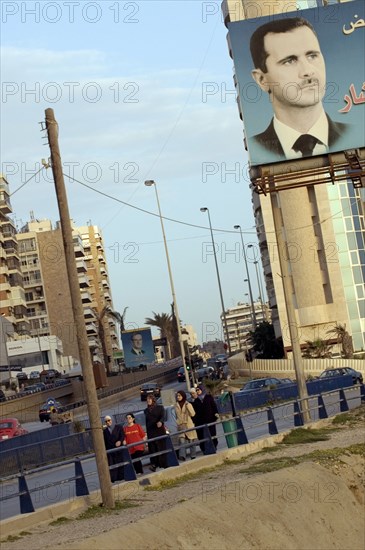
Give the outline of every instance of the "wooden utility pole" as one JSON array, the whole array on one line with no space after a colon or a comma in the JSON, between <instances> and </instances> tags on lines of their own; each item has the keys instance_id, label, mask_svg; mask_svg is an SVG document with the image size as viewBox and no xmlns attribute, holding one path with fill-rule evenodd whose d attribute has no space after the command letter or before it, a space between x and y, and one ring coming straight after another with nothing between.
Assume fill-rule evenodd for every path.
<instances>
[{"instance_id":1,"label":"wooden utility pole","mask_svg":"<svg viewBox=\"0 0 365 550\"><path fill-rule=\"evenodd\" d=\"M51 156L51 163L61 223L61 228L71 299L83 376L86 393L87 405L99 479L103 505L108 508L113 508L115 503L113 494L100 418L100 412L93 372L91 356L88 342L77 271L70 218L62 169L62 165L58 142L58 125L55 119L53 109L49 108L45 110L46 126Z\"/></svg>"}]
</instances>

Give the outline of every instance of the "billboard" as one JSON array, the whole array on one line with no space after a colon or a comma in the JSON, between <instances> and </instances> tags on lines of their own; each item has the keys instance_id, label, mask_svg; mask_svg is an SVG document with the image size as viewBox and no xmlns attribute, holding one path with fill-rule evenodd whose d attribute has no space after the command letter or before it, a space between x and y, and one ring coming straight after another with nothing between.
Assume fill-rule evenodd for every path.
<instances>
[{"instance_id":1,"label":"billboard","mask_svg":"<svg viewBox=\"0 0 365 550\"><path fill-rule=\"evenodd\" d=\"M351 2L233 22L228 24L239 97L244 122L247 146L251 166L269 164L285 160L319 155L363 147L365 143L365 65L364 60L365 38L365 1L356 0Z\"/></svg>"},{"instance_id":2,"label":"billboard","mask_svg":"<svg viewBox=\"0 0 365 550\"><path fill-rule=\"evenodd\" d=\"M150 328L141 328L122 332L121 337L125 364L127 368L135 369L142 365L146 365L154 362L155 358L153 342Z\"/></svg>"}]
</instances>

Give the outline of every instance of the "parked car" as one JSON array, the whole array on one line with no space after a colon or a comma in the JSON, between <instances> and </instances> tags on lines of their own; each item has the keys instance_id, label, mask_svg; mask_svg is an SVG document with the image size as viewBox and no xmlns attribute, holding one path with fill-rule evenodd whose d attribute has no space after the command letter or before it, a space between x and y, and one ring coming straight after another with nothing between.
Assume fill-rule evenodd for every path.
<instances>
[{"instance_id":1,"label":"parked car","mask_svg":"<svg viewBox=\"0 0 365 550\"><path fill-rule=\"evenodd\" d=\"M46 402L40 407L39 412L39 419L41 422L45 421L49 421L51 410L54 407L56 410L56 412L62 412L62 404L53 398L48 398Z\"/></svg>"},{"instance_id":2,"label":"parked car","mask_svg":"<svg viewBox=\"0 0 365 550\"><path fill-rule=\"evenodd\" d=\"M337 368L327 369L321 373L319 377L320 379L327 378L344 375L351 375L353 380L353 384L361 383L362 385L363 381L363 376L361 372L353 369L349 367L340 367L342 368Z\"/></svg>"},{"instance_id":3,"label":"parked car","mask_svg":"<svg viewBox=\"0 0 365 550\"><path fill-rule=\"evenodd\" d=\"M6 397L4 391L0 389L0 402L2 402L6 401Z\"/></svg>"},{"instance_id":4,"label":"parked car","mask_svg":"<svg viewBox=\"0 0 365 550\"><path fill-rule=\"evenodd\" d=\"M184 382L185 380L185 370L183 366L179 368L177 374L178 382Z\"/></svg>"},{"instance_id":5,"label":"parked car","mask_svg":"<svg viewBox=\"0 0 365 550\"><path fill-rule=\"evenodd\" d=\"M245 392L259 391L259 390L286 385L293 383L287 379L282 379L271 377L267 378L262 378L249 381L244 387L242 387L240 391Z\"/></svg>"},{"instance_id":6,"label":"parked car","mask_svg":"<svg viewBox=\"0 0 365 550\"><path fill-rule=\"evenodd\" d=\"M29 379L39 379L40 377L40 372L38 371L31 371L29 377Z\"/></svg>"},{"instance_id":7,"label":"parked car","mask_svg":"<svg viewBox=\"0 0 365 550\"><path fill-rule=\"evenodd\" d=\"M146 401L148 395L154 395L157 399L161 397L161 390L160 386L156 383L150 382L148 382L141 385L140 389L140 393L141 401Z\"/></svg>"},{"instance_id":8,"label":"parked car","mask_svg":"<svg viewBox=\"0 0 365 550\"><path fill-rule=\"evenodd\" d=\"M22 426L17 418L5 418L0 421L0 442L17 436L23 435L29 432L24 428Z\"/></svg>"},{"instance_id":9,"label":"parked car","mask_svg":"<svg viewBox=\"0 0 365 550\"><path fill-rule=\"evenodd\" d=\"M215 357L215 362L218 367L227 363L227 359L228 359L226 354L217 354Z\"/></svg>"},{"instance_id":10,"label":"parked car","mask_svg":"<svg viewBox=\"0 0 365 550\"><path fill-rule=\"evenodd\" d=\"M46 389L46 384L40 382L38 383L37 383L27 386L22 393L24 392L27 393L27 392L30 393L42 391Z\"/></svg>"},{"instance_id":11,"label":"parked car","mask_svg":"<svg viewBox=\"0 0 365 550\"><path fill-rule=\"evenodd\" d=\"M216 372L214 368L210 366L206 367L199 369L198 368L195 372L195 378L197 382L201 382L202 380L207 379L213 380L216 376Z\"/></svg>"},{"instance_id":12,"label":"parked car","mask_svg":"<svg viewBox=\"0 0 365 550\"><path fill-rule=\"evenodd\" d=\"M19 372L16 374L16 378L19 380L27 380L28 378L27 374L23 372Z\"/></svg>"},{"instance_id":13,"label":"parked car","mask_svg":"<svg viewBox=\"0 0 365 550\"><path fill-rule=\"evenodd\" d=\"M61 374L58 370L54 369L48 369L40 372L40 378L43 380L47 381L47 380L52 382L55 379L60 377L62 375Z\"/></svg>"}]
</instances>

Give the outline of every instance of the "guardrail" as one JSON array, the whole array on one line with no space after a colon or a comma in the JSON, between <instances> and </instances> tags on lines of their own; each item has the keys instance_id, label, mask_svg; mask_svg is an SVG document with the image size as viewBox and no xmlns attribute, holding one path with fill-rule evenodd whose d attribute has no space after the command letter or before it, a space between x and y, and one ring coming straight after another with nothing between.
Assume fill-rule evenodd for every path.
<instances>
[{"instance_id":1,"label":"guardrail","mask_svg":"<svg viewBox=\"0 0 365 550\"><path fill-rule=\"evenodd\" d=\"M13 498L19 498L21 513L34 512L34 507L30 493L74 481L76 485L76 496L87 495L89 491L85 477L95 475L95 471L84 475L82 461L93 458L91 432L84 432L52 441L52 450L48 443L45 450L39 444L37 453L35 445L19 448L0 454L0 468L3 474L2 492L0 502ZM293 427L302 426L303 422L300 399L289 403L285 403L204 425L196 428L203 430L203 437L194 443L204 443L204 454L209 455L217 452L214 440L224 440L228 448L246 444L250 441L249 431L255 428L265 426L269 435L274 435L289 428L279 425L289 418ZM349 410L352 403L356 400L358 405L365 402L365 386L361 385L331 391L311 397L309 401L309 409L315 419L326 418ZM181 449L190 447L192 442L176 444L176 437L190 430L186 430L164 435L147 441L165 440L167 446L164 450L148 455L148 459L166 453L168 467L175 467L179 465L178 454ZM73 476L39 486L35 489L29 489L26 478L33 475L63 467L69 464L74 464L76 472ZM137 459L132 459L128 449L137 443L133 444L108 451L107 454L121 452L121 462L112 465L110 469L124 467L124 481L137 480L133 464ZM77 455L86 454L69 460L36 467L34 465L47 461L55 461L69 451ZM18 479L18 491L3 495L6 482L13 479ZM221 427L223 431L212 436L210 428ZM14 475L15 468L21 472ZM9 476L9 469L13 471Z\"/></svg>"},{"instance_id":2,"label":"guardrail","mask_svg":"<svg viewBox=\"0 0 365 550\"><path fill-rule=\"evenodd\" d=\"M70 384L70 380L60 380L55 384L56 383L49 384L45 384L45 387L27 391L26 387L24 390L9 396L5 396L5 400L1 403L6 403L13 400L18 399L24 398L31 395L45 391L47 391Z\"/></svg>"}]
</instances>

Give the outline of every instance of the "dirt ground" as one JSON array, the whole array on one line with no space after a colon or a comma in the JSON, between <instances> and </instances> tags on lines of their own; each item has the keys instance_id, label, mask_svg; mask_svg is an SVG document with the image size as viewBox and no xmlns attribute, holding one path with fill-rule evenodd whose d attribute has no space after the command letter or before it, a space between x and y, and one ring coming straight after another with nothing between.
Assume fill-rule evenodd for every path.
<instances>
[{"instance_id":1,"label":"dirt ground","mask_svg":"<svg viewBox=\"0 0 365 550\"><path fill-rule=\"evenodd\" d=\"M233 548L263 550L285 549L290 550L365 550L365 453L364 434L365 406L339 417L336 424L330 419L325 430L328 440L297 444L281 444L268 451L258 453L184 479L178 484L168 483L159 490L147 490L142 486L134 485L127 503L132 507L116 511L103 512L89 519L63 518L52 525L48 522L33 527L29 533L21 533L16 537L1 540L1 550L77 549L114 550L172 549L191 550L195 549L224 550Z\"/></svg>"}]
</instances>

